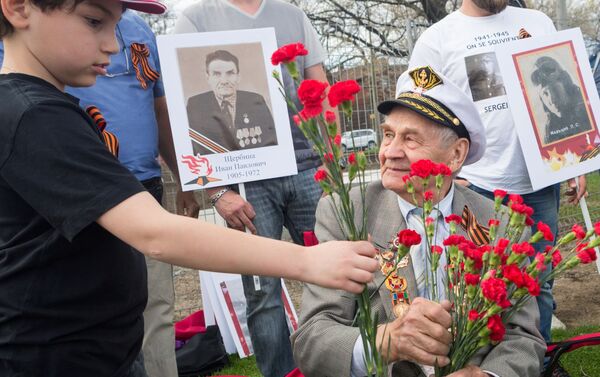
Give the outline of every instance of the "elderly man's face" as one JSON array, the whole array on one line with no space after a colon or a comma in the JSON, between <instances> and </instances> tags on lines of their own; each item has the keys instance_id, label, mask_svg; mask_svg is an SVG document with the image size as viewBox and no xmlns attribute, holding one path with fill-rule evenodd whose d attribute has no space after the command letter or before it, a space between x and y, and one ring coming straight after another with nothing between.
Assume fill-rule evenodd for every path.
<instances>
[{"instance_id":1,"label":"elderly man's face","mask_svg":"<svg viewBox=\"0 0 600 377\"><path fill-rule=\"evenodd\" d=\"M226 98L235 94L239 83L239 73L234 62L219 60L215 60L208 64L207 79L211 88L219 98Z\"/></svg>"},{"instance_id":2,"label":"elderly man's face","mask_svg":"<svg viewBox=\"0 0 600 377\"><path fill-rule=\"evenodd\" d=\"M408 109L398 106L387 116L385 122L381 125L383 137L379 152L382 182L384 187L402 196L407 192L402 177L410 173L410 165L418 160L427 159L437 163L443 163L455 170L451 146L442 145L439 134L439 126L426 118ZM421 189L416 184L415 189Z\"/></svg>"}]
</instances>

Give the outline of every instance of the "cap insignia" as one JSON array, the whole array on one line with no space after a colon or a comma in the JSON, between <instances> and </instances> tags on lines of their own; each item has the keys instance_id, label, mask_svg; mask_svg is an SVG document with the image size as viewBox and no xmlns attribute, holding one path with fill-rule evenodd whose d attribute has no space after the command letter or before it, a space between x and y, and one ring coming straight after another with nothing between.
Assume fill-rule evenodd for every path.
<instances>
[{"instance_id":1,"label":"cap insignia","mask_svg":"<svg viewBox=\"0 0 600 377\"><path fill-rule=\"evenodd\" d=\"M410 71L409 74L412 79L415 86L421 93L425 91L433 88L444 83L442 80L433 70L430 66L425 66L416 68Z\"/></svg>"}]
</instances>

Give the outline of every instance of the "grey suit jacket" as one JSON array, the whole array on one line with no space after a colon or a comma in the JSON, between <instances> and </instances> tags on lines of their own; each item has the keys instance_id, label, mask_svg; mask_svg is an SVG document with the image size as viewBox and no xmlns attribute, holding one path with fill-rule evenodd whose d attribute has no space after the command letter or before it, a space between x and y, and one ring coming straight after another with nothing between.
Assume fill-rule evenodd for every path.
<instances>
[{"instance_id":1,"label":"grey suit jacket","mask_svg":"<svg viewBox=\"0 0 600 377\"><path fill-rule=\"evenodd\" d=\"M291 337L295 359L301 371L308 377L324 376L335 377L350 377L352 355L355 342L360 335L358 328L351 325L356 312L355 296L342 291L327 289L312 285L306 285L303 292L300 327ZM520 311L514 315L508 324L504 341L494 347L485 347L470 362L501 377L537 377L540 373L540 368L546 346L538 330L539 311L535 300L530 299ZM407 228L399 208L396 194L383 188L379 180L368 186L365 202L368 208L367 221L368 231L374 242L385 246L399 230ZM493 217L493 202L466 188L456 185L452 208L454 213L461 215L466 204L481 224ZM317 210L316 235L320 242L345 239L335 217L330 196L320 200ZM373 296L372 303L373 312L378 316L380 324L394 319L391 309L390 293L384 286ZM402 360L393 366L392 376L411 377L424 376L420 368L415 364ZM410 297L416 297L416 282L411 263L400 270L398 274L407 278ZM352 196L358 219L361 209L359 190L353 190ZM383 273L377 272L375 282L368 285L373 294L384 278ZM525 232L523 238L528 237L530 232Z\"/></svg>"}]
</instances>

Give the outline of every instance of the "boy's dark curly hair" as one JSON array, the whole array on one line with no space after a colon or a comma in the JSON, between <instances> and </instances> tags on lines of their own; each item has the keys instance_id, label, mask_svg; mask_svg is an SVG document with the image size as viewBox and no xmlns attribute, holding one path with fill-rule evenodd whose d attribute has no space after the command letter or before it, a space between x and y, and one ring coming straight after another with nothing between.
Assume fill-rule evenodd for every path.
<instances>
[{"instance_id":1,"label":"boy's dark curly hair","mask_svg":"<svg viewBox=\"0 0 600 377\"><path fill-rule=\"evenodd\" d=\"M72 10L80 3L85 0L30 0L32 4L39 8L43 12L47 11L51 11L60 8L66 8ZM10 35L15 31L12 25L5 17L3 13L0 8L0 39Z\"/></svg>"}]
</instances>

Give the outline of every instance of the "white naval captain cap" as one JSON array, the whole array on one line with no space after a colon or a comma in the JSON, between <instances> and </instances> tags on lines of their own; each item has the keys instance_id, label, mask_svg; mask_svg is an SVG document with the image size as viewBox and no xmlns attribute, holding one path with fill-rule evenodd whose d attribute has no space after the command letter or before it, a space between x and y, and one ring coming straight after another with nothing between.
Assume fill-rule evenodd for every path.
<instances>
[{"instance_id":1,"label":"white naval captain cap","mask_svg":"<svg viewBox=\"0 0 600 377\"><path fill-rule=\"evenodd\" d=\"M486 147L485 130L478 111L473 102L468 96L447 78L436 72L428 66L411 69L406 71L399 77L396 88L396 99L384 101L378 105L378 111L387 116L395 106L402 106L408 108L431 120L436 123L449 128L456 132L458 136L469 140L469 151L463 165L467 165L477 162L483 155Z\"/></svg>"}]
</instances>

